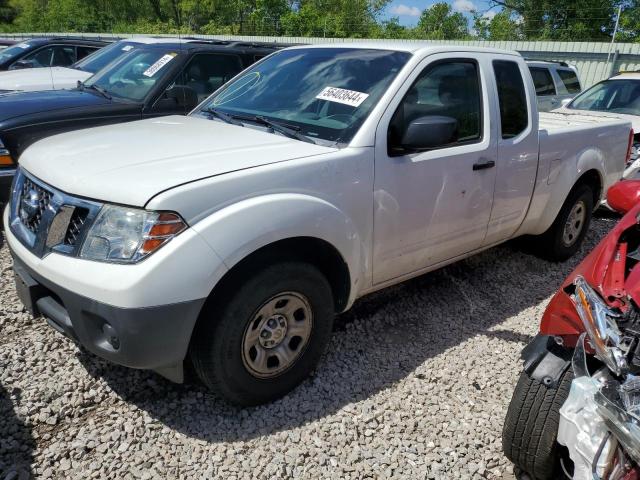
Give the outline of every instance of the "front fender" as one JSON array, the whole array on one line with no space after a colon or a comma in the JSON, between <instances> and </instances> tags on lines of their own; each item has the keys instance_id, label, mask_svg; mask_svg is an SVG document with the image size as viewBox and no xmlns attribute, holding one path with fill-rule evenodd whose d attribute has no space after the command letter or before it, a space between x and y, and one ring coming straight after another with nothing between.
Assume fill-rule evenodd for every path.
<instances>
[{"instance_id":1,"label":"front fender","mask_svg":"<svg viewBox=\"0 0 640 480\"><path fill-rule=\"evenodd\" d=\"M223 260L229 269L257 250L280 240L299 237L310 237L323 240L332 245L342 256L350 271L351 293L348 305L353 304L357 291L362 290L365 276L367 257L365 247L353 221L344 212L325 200L304 194L290 194L278 193L250 198L225 207L197 223L193 227Z\"/></svg>"}]
</instances>

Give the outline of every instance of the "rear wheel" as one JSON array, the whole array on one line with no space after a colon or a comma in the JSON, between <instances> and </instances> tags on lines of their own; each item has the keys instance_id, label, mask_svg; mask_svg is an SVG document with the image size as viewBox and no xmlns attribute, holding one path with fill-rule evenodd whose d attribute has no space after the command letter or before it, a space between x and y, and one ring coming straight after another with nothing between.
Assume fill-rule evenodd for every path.
<instances>
[{"instance_id":1,"label":"rear wheel","mask_svg":"<svg viewBox=\"0 0 640 480\"><path fill-rule=\"evenodd\" d=\"M588 185L580 185L572 190L551 227L535 241L540 255L552 261L565 261L576 253L580 248L588 230L591 220L594 207L593 192Z\"/></svg>"},{"instance_id":2,"label":"rear wheel","mask_svg":"<svg viewBox=\"0 0 640 480\"><path fill-rule=\"evenodd\" d=\"M562 375L556 388L552 389L532 378L525 372L521 374L508 409L504 424L502 440L504 453L514 464L537 480L550 480L559 472L562 449L557 442L557 438L560 416L559 410L567 399L573 378L572 370L568 369Z\"/></svg>"},{"instance_id":3,"label":"rear wheel","mask_svg":"<svg viewBox=\"0 0 640 480\"><path fill-rule=\"evenodd\" d=\"M265 267L244 282L226 291L233 292L225 302L214 304L206 309L195 333L191 351L191 357L195 371L204 384L231 402L242 405L257 405L283 396L305 379L317 364L331 335L334 314L332 292L328 281L314 266L305 263L291 262Z\"/></svg>"}]
</instances>

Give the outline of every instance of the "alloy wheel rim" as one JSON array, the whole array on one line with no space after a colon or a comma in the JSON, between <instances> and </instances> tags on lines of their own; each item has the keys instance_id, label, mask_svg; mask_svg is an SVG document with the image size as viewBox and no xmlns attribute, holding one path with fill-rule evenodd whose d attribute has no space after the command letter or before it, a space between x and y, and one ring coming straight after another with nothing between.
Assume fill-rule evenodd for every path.
<instances>
[{"instance_id":1,"label":"alloy wheel rim","mask_svg":"<svg viewBox=\"0 0 640 480\"><path fill-rule=\"evenodd\" d=\"M573 206L565 223L563 234L563 242L566 247L571 247L576 243L583 229L586 220L587 208L583 201L579 201Z\"/></svg>"},{"instance_id":2,"label":"alloy wheel rim","mask_svg":"<svg viewBox=\"0 0 640 480\"><path fill-rule=\"evenodd\" d=\"M244 366L251 375L260 378L270 378L279 375L294 365L301 356L307 346L313 326L313 317L310 303L304 295L296 292L283 292L272 297L261 305L255 312L245 330L242 343L242 357Z\"/></svg>"}]
</instances>

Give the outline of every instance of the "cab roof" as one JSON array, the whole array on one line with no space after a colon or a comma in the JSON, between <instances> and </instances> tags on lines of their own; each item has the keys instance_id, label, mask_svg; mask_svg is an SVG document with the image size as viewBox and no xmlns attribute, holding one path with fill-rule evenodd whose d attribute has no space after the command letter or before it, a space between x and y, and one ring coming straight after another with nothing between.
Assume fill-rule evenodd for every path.
<instances>
[{"instance_id":1,"label":"cab roof","mask_svg":"<svg viewBox=\"0 0 640 480\"><path fill-rule=\"evenodd\" d=\"M483 47L475 47L462 45L448 44L436 44L431 42L423 41L408 42L404 41L365 41L363 42L333 43L329 44L300 45L291 48L322 48L376 50L385 50L412 53L412 54L419 53L428 54L454 52L487 53L511 55L521 57L519 53L515 51Z\"/></svg>"}]
</instances>

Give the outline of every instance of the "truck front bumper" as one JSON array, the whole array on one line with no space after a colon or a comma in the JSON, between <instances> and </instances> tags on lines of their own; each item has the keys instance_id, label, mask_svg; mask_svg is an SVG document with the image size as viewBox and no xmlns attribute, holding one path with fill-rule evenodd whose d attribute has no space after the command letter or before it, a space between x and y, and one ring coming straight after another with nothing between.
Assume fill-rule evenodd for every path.
<instances>
[{"instance_id":1,"label":"truck front bumper","mask_svg":"<svg viewBox=\"0 0 640 480\"><path fill-rule=\"evenodd\" d=\"M19 299L34 316L43 316L51 327L80 344L91 352L111 362L129 367L154 370L175 382L183 382L182 363L186 355L192 331L204 303L205 299L145 308L122 308L109 305L78 295L46 279L31 269L12 253L15 281Z\"/></svg>"}]
</instances>

